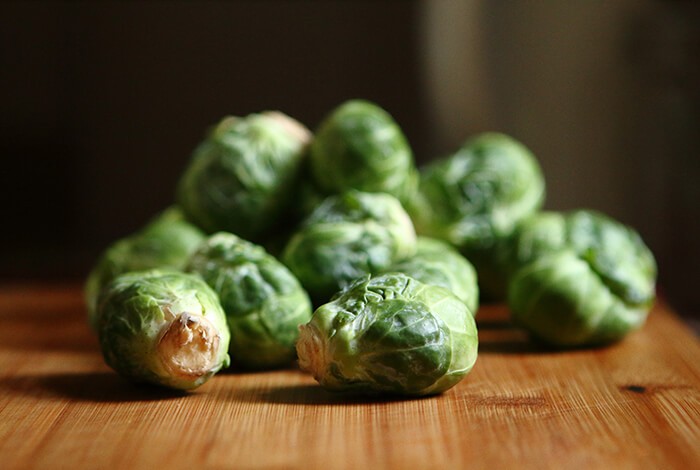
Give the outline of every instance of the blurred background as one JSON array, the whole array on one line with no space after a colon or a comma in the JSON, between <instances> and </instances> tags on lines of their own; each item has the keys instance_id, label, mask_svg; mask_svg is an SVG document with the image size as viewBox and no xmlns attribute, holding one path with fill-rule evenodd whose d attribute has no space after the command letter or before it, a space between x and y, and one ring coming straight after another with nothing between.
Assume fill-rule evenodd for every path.
<instances>
[{"instance_id":1,"label":"blurred background","mask_svg":"<svg viewBox=\"0 0 700 470\"><path fill-rule=\"evenodd\" d=\"M313 129L330 109L348 98L367 98L387 109L402 126L421 164L452 152L471 134L488 130L507 132L526 144L539 158L548 183L547 209L594 208L637 228L654 252L660 267L659 288L667 300L693 323L698 321L700 302L694 290L700 278L700 18L700 4L688 1L619 0L615 2L567 1L514 2L465 1L372 1L106 2L0 2L0 133L2 225L0 232L0 277L4 280L81 280L102 249L110 242L139 228L155 213L172 202L175 183L206 129L225 114L242 115L268 109L280 109Z\"/></svg>"}]
</instances>

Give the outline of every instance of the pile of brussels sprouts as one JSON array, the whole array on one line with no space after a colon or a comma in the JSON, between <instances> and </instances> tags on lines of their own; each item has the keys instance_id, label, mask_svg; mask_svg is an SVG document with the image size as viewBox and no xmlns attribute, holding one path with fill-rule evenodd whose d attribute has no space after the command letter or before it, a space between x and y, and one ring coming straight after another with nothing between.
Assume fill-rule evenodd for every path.
<instances>
[{"instance_id":1,"label":"pile of brussels sprouts","mask_svg":"<svg viewBox=\"0 0 700 470\"><path fill-rule=\"evenodd\" d=\"M229 365L255 370L292 366L295 360L326 389L417 396L440 393L455 385L472 369L477 357L478 338L475 320L480 295L491 300L507 300L515 322L528 330L535 339L560 347L600 345L614 341L642 325L654 299L656 268L652 254L633 230L597 212L582 210L567 213L541 212L545 194L544 178L537 160L525 146L504 134L488 133L470 138L453 154L417 170L408 141L391 115L371 102L352 99L333 110L312 133L299 122L277 111L222 119L196 149L178 184L175 202L136 233L109 246L89 275L85 290L90 325L96 331L106 363L130 380L192 390Z\"/></svg>"}]
</instances>

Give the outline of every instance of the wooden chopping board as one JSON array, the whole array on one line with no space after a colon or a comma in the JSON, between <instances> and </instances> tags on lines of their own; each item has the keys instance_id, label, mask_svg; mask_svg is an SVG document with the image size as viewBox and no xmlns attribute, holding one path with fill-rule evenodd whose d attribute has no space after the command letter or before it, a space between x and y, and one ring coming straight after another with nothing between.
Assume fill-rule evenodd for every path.
<instances>
[{"instance_id":1,"label":"wooden chopping board","mask_svg":"<svg viewBox=\"0 0 700 470\"><path fill-rule=\"evenodd\" d=\"M353 469L486 468L685 469L700 468L700 342L664 303L658 302L644 328L608 348L559 352L538 348L508 322L507 310L501 306L483 306L478 315L480 354L472 373L456 387L441 396L405 401L363 400L325 392L310 377L295 369L260 373L224 372L194 392L184 394L128 384L104 365L96 341L86 325L80 286L12 286L0 287L0 469L59 468L112 468Z\"/></svg>"}]
</instances>

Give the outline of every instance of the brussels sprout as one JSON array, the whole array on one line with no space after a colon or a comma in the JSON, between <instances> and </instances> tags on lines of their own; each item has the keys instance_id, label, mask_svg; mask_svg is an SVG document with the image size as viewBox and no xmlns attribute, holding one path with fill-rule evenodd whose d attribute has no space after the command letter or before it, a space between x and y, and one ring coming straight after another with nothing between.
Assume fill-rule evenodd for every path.
<instances>
[{"instance_id":1,"label":"brussels sprout","mask_svg":"<svg viewBox=\"0 0 700 470\"><path fill-rule=\"evenodd\" d=\"M282 260L298 278L315 301L325 302L336 292L357 278L370 273L378 273L400 259L413 255L415 251L415 232L410 219L398 200L387 194L349 191L343 194L329 197L305 220L302 227L291 239L284 250Z\"/></svg>"},{"instance_id":2,"label":"brussels sprout","mask_svg":"<svg viewBox=\"0 0 700 470\"><path fill-rule=\"evenodd\" d=\"M656 264L652 254L635 231L599 213L581 210L566 214L546 214L527 220L514 234L510 269L513 274L509 292L509 303L515 321L529 330L535 337L557 346L577 346L603 344L617 340L643 324L655 297Z\"/></svg>"},{"instance_id":3,"label":"brussels sprout","mask_svg":"<svg viewBox=\"0 0 700 470\"><path fill-rule=\"evenodd\" d=\"M506 290L505 279L497 260L497 255L503 240L511 233L517 222L539 209L543 203L545 190L544 180L538 162L525 146L504 134L485 133L470 140L452 156L429 165L422 171L419 193L410 203L410 212L418 233L445 240L458 247L475 266L482 291L495 298L504 297Z\"/></svg>"},{"instance_id":4,"label":"brussels sprout","mask_svg":"<svg viewBox=\"0 0 700 470\"><path fill-rule=\"evenodd\" d=\"M309 131L298 122L278 111L251 115L244 118L228 117L221 121L195 151L190 164L181 178L177 192L177 198L187 217L207 232L226 231L235 233L247 239L261 241L265 234L280 221L293 198L305 146L311 138Z\"/></svg>"},{"instance_id":5,"label":"brussels sprout","mask_svg":"<svg viewBox=\"0 0 700 470\"><path fill-rule=\"evenodd\" d=\"M477 313L479 298L476 273L472 264L448 243L427 237L418 237L416 254L390 266L386 272L400 272L426 284L436 285L447 288L465 303L473 315Z\"/></svg>"},{"instance_id":6,"label":"brussels sprout","mask_svg":"<svg viewBox=\"0 0 700 470\"><path fill-rule=\"evenodd\" d=\"M202 280L195 276L176 271L160 270L150 270L123 274L115 278L103 291L100 297L98 332L101 347L106 363L120 374L136 382L146 382L178 389L192 389L204 383L219 370L229 365L228 347L230 338L225 315L216 295Z\"/></svg>"},{"instance_id":7,"label":"brussels sprout","mask_svg":"<svg viewBox=\"0 0 700 470\"><path fill-rule=\"evenodd\" d=\"M193 252L205 237L203 232L185 220L180 210L173 206L162 212L139 232L114 243L106 250L88 276L85 287L85 295L89 322L92 327L96 327L97 302L100 292L104 286L117 276L126 272L160 268L182 269Z\"/></svg>"},{"instance_id":8,"label":"brussels sprout","mask_svg":"<svg viewBox=\"0 0 700 470\"><path fill-rule=\"evenodd\" d=\"M389 273L377 277L360 279L343 291L330 302L318 308L307 325L302 326L297 348L301 368L311 373L322 386L330 390L354 390L362 392L379 392L417 396L441 393L458 383L471 369L477 358L478 338L474 319L465 304L445 288L424 284L400 273Z\"/></svg>"},{"instance_id":9,"label":"brussels sprout","mask_svg":"<svg viewBox=\"0 0 700 470\"><path fill-rule=\"evenodd\" d=\"M298 336L298 326L308 321L311 315L311 304L307 294L289 270L261 247L241 239L230 233L221 232L210 237L193 256L187 270L199 274L218 295L227 317L231 333L230 353L233 361L250 368L265 368L281 366L291 363L295 356L295 343Z\"/></svg>"},{"instance_id":10,"label":"brussels sprout","mask_svg":"<svg viewBox=\"0 0 700 470\"><path fill-rule=\"evenodd\" d=\"M350 189L355 189L368 192L386 192L405 202L414 193L417 183L417 172L410 147L400 128L388 113L373 103L360 100L350 100L337 107L320 125L310 147L310 160L312 172L321 189L330 194L340 193Z\"/></svg>"}]
</instances>

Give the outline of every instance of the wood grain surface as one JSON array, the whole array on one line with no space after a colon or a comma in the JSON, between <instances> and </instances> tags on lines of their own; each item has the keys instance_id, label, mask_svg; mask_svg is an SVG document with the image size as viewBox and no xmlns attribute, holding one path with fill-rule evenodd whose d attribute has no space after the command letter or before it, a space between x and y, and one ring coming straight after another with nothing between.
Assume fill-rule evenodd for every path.
<instances>
[{"instance_id":1,"label":"wood grain surface","mask_svg":"<svg viewBox=\"0 0 700 470\"><path fill-rule=\"evenodd\" d=\"M13 286L0 289L0 469L56 468L107 468L357 469L484 468L687 469L700 468L700 342L663 303L658 303L644 328L609 348L557 352L538 347L509 324L506 308L488 305L479 311L480 354L472 373L460 384L441 396L403 401L370 400L325 392L298 369L257 373L229 372L220 374L196 391L184 394L129 384L104 366L96 341L86 325L79 286Z\"/></svg>"}]
</instances>

